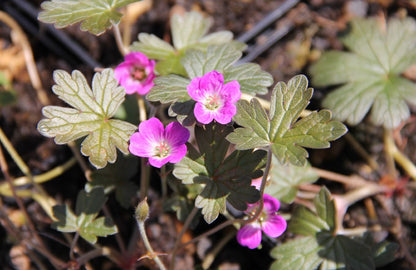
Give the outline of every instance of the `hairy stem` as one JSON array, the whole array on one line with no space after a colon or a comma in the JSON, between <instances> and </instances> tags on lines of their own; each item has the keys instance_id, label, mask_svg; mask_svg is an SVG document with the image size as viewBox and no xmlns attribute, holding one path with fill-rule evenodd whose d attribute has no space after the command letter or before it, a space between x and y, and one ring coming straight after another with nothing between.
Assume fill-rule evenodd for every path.
<instances>
[{"instance_id":1,"label":"hairy stem","mask_svg":"<svg viewBox=\"0 0 416 270\"><path fill-rule=\"evenodd\" d=\"M163 263L158 256L159 255L155 253L148 239L145 229L144 221L137 220L139 231L145 246L148 252L148 257L153 260L155 261L155 262L161 270L166 270L166 268Z\"/></svg>"}]
</instances>

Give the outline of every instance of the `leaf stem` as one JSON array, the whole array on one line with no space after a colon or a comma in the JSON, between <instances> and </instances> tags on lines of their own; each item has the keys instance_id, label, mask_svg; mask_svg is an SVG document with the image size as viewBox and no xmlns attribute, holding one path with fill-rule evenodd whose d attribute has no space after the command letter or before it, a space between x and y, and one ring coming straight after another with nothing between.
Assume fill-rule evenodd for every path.
<instances>
[{"instance_id":1,"label":"leaf stem","mask_svg":"<svg viewBox=\"0 0 416 270\"><path fill-rule=\"evenodd\" d=\"M202 268L205 269L209 269L212 264L213 263L216 256L224 247L236 234L236 230L234 228L232 231L228 232L225 233L225 235L216 245L205 257L202 263Z\"/></svg>"},{"instance_id":2,"label":"leaf stem","mask_svg":"<svg viewBox=\"0 0 416 270\"><path fill-rule=\"evenodd\" d=\"M176 253L177 253L179 246L183 236L191 223L193 219L198 212L199 209L195 207L194 207L186 219L184 224L179 234L176 239L174 246L174 247L171 252L171 258L169 268L169 270L173 270L174 269Z\"/></svg>"},{"instance_id":3,"label":"leaf stem","mask_svg":"<svg viewBox=\"0 0 416 270\"><path fill-rule=\"evenodd\" d=\"M336 209L337 209L336 214L336 226L335 230L336 232L344 230L342 225L344 216L347 210L350 206L356 202L368 197L375 195L379 193L386 192L391 189L386 186L379 185L377 184L368 183L360 188L357 188L342 195L333 195L334 200Z\"/></svg>"},{"instance_id":4,"label":"leaf stem","mask_svg":"<svg viewBox=\"0 0 416 270\"><path fill-rule=\"evenodd\" d=\"M414 163L399 150L394 142L393 137L391 130L387 130L385 131L384 142L385 150L387 154L392 156L395 161L404 169L413 180L416 180L416 167Z\"/></svg>"},{"instance_id":5,"label":"leaf stem","mask_svg":"<svg viewBox=\"0 0 416 270\"><path fill-rule=\"evenodd\" d=\"M126 55L128 53L128 49L124 46L123 41L120 30L119 25L120 24L113 24L113 30L115 39L118 49L122 56Z\"/></svg>"},{"instance_id":6,"label":"leaf stem","mask_svg":"<svg viewBox=\"0 0 416 270\"><path fill-rule=\"evenodd\" d=\"M74 250L76 246L77 242L79 238L79 231L76 231L76 232L73 239L72 240L69 253L69 256L71 260L74 260Z\"/></svg>"}]
</instances>

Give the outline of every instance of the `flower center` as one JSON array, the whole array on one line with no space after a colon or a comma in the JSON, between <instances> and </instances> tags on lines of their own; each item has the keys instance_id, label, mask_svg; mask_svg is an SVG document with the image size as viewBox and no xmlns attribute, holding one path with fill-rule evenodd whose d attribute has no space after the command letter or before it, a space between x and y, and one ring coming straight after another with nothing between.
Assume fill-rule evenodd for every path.
<instances>
[{"instance_id":1,"label":"flower center","mask_svg":"<svg viewBox=\"0 0 416 270\"><path fill-rule=\"evenodd\" d=\"M147 76L146 72L144 68L140 66L134 65L132 68L131 72L131 76L134 80L142 82L143 81L147 78Z\"/></svg>"},{"instance_id":2,"label":"flower center","mask_svg":"<svg viewBox=\"0 0 416 270\"><path fill-rule=\"evenodd\" d=\"M215 94L211 95L210 95L206 98L205 107L209 110L214 111L221 107L222 103L221 98Z\"/></svg>"},{"instance_id":3,"label":"flower center","mask_svg":"<svg viewBox=\"0 0 416 270\"><path fill-rule=\"evenodd\" d=\"M162 141L162 142L158 143L160 144L156 146L154 150L154 156L161 158L163 158L167 157L170 153L170 148L168 144L168 143Z\"/></svg>"}]
</instances>

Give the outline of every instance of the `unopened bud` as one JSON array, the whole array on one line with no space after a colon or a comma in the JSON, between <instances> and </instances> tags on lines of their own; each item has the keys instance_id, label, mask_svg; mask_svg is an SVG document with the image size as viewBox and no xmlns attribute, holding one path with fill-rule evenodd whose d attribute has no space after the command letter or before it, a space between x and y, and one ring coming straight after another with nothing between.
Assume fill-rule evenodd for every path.
<instances>
[{"instance_id":1,"label":"unopened bud","mask_svg":"<svg viewBox=\"0 0 416 270\"><path fill-rule=\"evenodd\" d=\"M138 205L136 209L135 214L136 219L140 222L143 222L147 220L149 216L149 206L147 202L147 197L145 197Z\"/></svg>"}]
</instances>

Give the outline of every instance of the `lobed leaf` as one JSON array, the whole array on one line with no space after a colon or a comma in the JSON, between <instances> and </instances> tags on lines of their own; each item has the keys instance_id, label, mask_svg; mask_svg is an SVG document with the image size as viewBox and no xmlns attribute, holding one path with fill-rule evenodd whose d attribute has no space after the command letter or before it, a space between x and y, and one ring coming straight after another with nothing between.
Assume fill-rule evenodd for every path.
<instances>
[{"instance_id":1,"label":"lobed leaf","mask_svg":"<svg viewBox=\"0 0 416 270\"><path fill-rule=\"evenodd\" d=\"M319 177L318 176L308 163L303 167L291 165L290 163L282 165L275 157L273 157L271 170L270 173L271 177L266 187L265 193L269 194L283 202L288 203L292 203L296 196L298 190L298 186L305 183L312 183L316 181Z\"/></svg>"},{"instance_id":2,"label":"lobed leaf","mask_svg":"<svg viewBox=\"0 0 416 270\"><path fill-rule=\"evenodd\" d=\"M173 46L153 35L142 33L139 34L138 41L133 43L131 47L131 51L140 51L146 54L149 58L159 60L156 66L157 72L161 75L175 74L183 76L187 75L185 70L182 65L181 61L187 51L191 49L205 52L210 45L231 44L234 48L238 48L243 51L243 46L239 42L232 41L233 35L230 31L220 31L206 35L212 24L212 18L203 18L202 14L193 11L182 15L176 14L172 16L170 21L172 36Z\"/></svg>"},{"instance_id":3,"label":"lobed leaf","mask_svg":"<svg viewBox=\"0 0 416 270\"><path fill-rule=\"evenodd\" d=\"M253 95L258 94L262 95L267 94L269 88L273 83L273 78L268 72L261 70L260 66L256 64L252 63L247 63L245 64L237 65L229 67L224 73L224 81L229 82L235 80L239 81L241 92Z\"/></svg>"},{"instance_id":4,"label":"lobed leaf","mask_svg":"<svg viewBox=\"0 0 416 270\"><path fill-rule=\"evenodd\" d=\"M211 223L217 218L220 213L224 213L226 209L226 202L228 202L236 208L244 211L247 207L247 203L255 203L259 198L259 193L251 184L251 179L260 177L262 174L261 168L264 167L265 151L234 151L227 157L229 143L224 138L232 129L231 127L214 124L210 124L203 127L195 126L195 136L198 143L198 151L193 147L189 145L187 156L183 158L180 162L175 164L173 175L179 179L185 184L191 184L200 185L202 190L195 200L195 206L202 209L202 213L206 222Z\"/></svg>"},{"instance_id":5,"label":"lobed leaf","mask_svg":"<svg viewBox=\"0 0 416 270\"><path fill-rule=\"evenodd\" d=\"M216 45L212 45L208 47L206 52L198 50L188 50L185 55L181 60L181 62L187 73L190 79L197 77L200 77L209 72L215 70L221 73L225 73L226 69L238 60L242 55L241 50L235 48L232 44L226 43L227 44Z\"/></svg>"},{"instance_id":6,"label":"lobed leaf","mask_svg":"<svg viewBox=\"0 0 416 270\"><path fill-rule=\"evenodd\" d=\"M106 200L103 187L97 187L88 192L81 190L77 196L76 207L76 213L75 215L67 205L57 205L53 207L53 213L56 220L52 223L52 227L62 232L77 232L86 240L93 244L97 242L97 236L106 237L107 235L111 235L117 233L117 227L115 226L110 218L104 217L96 218L99 212L103 206Z\"/></svg>"},{"instance_id":7,"label":"lobed leaf","mask_svg":"<svg viewBox=\"0 0 416 270\"><path fill-rule=\"evenodd\" d=\"M81 22L81 31L88 31L96 35L99 35L103 33L114 24L118 24L122 16L122 14L116 10L138 0L52 0L50 1L44 1L41 5L42 10L37 19L46 23L53 23L58 28L62 28L76 23Z\"/></svg>"},{"instance_id":8,"label":"lobed leaf","mask_svg":"<svg viewBox=\"0 0 416 270\"><path fill-rule=\"evenodd\" d=\"M256 148L261 148L270 146L274 154L281 163L289 162L298 166L305 166L308 152L302 147L317 148L325 148L329 147L329 142L338 138L346 133L347 129L343 124L336 121L331 121L331 113L326 110L318 112L313 112L303 119L296 121L302 112L307 106L312 95L313 90L307 87L308 83L306 77L302 75L298 75L291 79L287 85L280 81L273 90L271 100L271 106L269 116L256 99L252 99L250 103L241 99L237 105L237 113L233 119L243 128L238 128L226 138L231 142L236 144L236 148L240 150Z\"/></svg>"},{"instance_id":9,"label":"lobed leaf","mask_svg":"<svg viewBox=\"0 0 416 270\"><path fill-rule=\"evenodd\" d=\"M318 253L321 248L318 244L314 236L309 236L296 239L285 243L272 249L270 253L270 256L277 260L271 265L270 269L273 270L287 269L288 270L304 270L308 269L312 270L317 268L322 261Z\"/></svg>"},{"instance_id":10,"label":"lobed leaf","mask_svg":"<svg viewBox=\"0 0 416 270\"><path fill-rule=\"evenodd\" d=\"M175 102L183 102L191 99L187 91L187 86L190 82L190 80L186 78L173 74L169 74L171 75L155 77L154 82L154 86L151 90L147 95L146 98L150 101L156 102L157 101L163 104Z\"/></svg>"},{"instance_id":11,"label":"lobed leaf","mask_svg":"<svg viewBox=\"0 0 416 270\"><path fill-rule=\"evenodd\" d=\"M383 25L374 19L356 19L351 22L351 31L342 37L341 42L352 52L344 52L332 51L323 53L322 57L310 68L314 84L318 86L329 86L334 85L338 87L324 99L323 106L332 110L335 118L353 125L359 124L371 109L370 118L371 122L376 125L381 125L389 129L396 127L411 115L407 104L416 105L416 84L402 77L401 73L412 64L416 63L416 22L410 18L389 20L387 25Z\"/></svg>"},{"instance_id":12,"label":"lobed leaf","mask_svg":"<svg viewBox=\"0 0 416 270\"><path fill-rule=\"evenodd\" d=\"M88 156L91 163L98 168L102 168L106 166L107 162L114 163L117 156L117 148L126 155L128 152L128 140L137 127L127 122L111 118L124 100L125 93L123 88L118 86L111 69L105 69L104 71L95 74L92 82L93 90L90 89L83 74L75 69L71 75L64 71L58 70L54 72L54 79L56 83L52 88L53 92L61 99L74 108L69 108L54 106L46 106L41 110L46 119L42 119L38 124L38 129L41 134L47 137L55 137L56 144L65 144L80 138L87 136L81 145L81 153Z\"/></svg>"}]
</instances>

